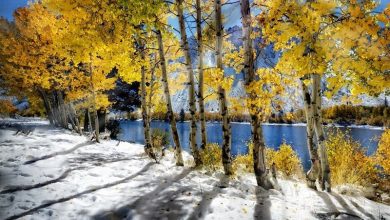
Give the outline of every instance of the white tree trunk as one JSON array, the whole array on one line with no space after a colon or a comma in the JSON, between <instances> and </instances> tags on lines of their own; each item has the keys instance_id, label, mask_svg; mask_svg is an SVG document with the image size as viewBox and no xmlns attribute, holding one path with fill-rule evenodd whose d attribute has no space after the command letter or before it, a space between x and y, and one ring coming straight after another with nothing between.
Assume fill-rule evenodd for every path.
<instances>
[{"instance_id":1,"label":"white tree trunk","mask_svg":"<svg viewBox=\"0 0 390 220\"><path fill-rule=\"evenodd\" d=\"M97 109L96 102L96 96L93 79L93 73L92 54L90 54L90 83L92 95L92 107L94 115L95 127L95 136L96 140L99 144L100 141L99 134L99 125Z\"/></svg>"},{"instance_id":2,"label":"white tree trunk","mask_svg":"<svg viewBox=\"0 0 390 220\"><path fill-rule=\"evenodd\" d=\"M316 187L315 183L319 176L320 167L319 166L320 163L317 148L315 144L314 133L315 135L314 126L314 114L312 103L312 98L308 88L304 83L304 79L301 79L301 83L303 94L304 100L304 104L306 119L307 123L306 128L307 146L309 151L311 162L311 167L309 171L307 172L306 177L308 186L314 189L316 189Z\"/></svg>"},{"instance_id":3,"label":"white tree trunk","mask_svg":"<svg viewBox=\"0 0 390 220\"><path fill-rule=\"evenodd\" d=\"M197 146L196 139L196 134L197 130L195 114L196 112L195 98L195 94L194 75L192 67L192 63L189 51L189 47L187 39L183 9L183 0L177 0L177 10L180 29L181 41L181 47L184 53L185 57L185 64L187 69L189 84L189 102L191 118L190 133L190 145L195 162L195 165L198 166L202 164L202 163Z\"/></svg>"},{"instance_id":4,"label":"white tree trunk","mask_svg":"<svg viewBox=\"0 0 390 220\"><path fill-rule=\"evenodd\" d=\"M223 142L222 145L222 159L224 170L226 175L232 175L233 171L232 170L231 145L231 127L229 119L227 102L226 93L225 89L220 85L218 89L220 109L220 113L222 117ZM223 67L222 56L223 30L222 21L221 0L214 0L215 13L215 17L216 39L216 48L215 52L216 60L216 67L222 71L224 71Z\"/></svg>"},{"instance_id":5,"label":"white tree trunk","mask_svg":"<svg viewBox=\"0 0 390 220\"><path fill-rule=\"evenodd\" d=\"M321 176L320 183L322 190L331 191L330 170L326 149L325 142L325 138L326 138L322 123L322 115L321 111L322 105L321 79L321 77L317 74L312 74L313 94L314 100L313 104L314 118L314 125L318 146L320 159L321 169Z\"/></svg>"},{"instance_id":6,"label":"white tree trunk","mask_svg":"<svg viewBox=\"0 0 390 220\"><path fill-rule=\"evenodd\" d=\"M142 114L144 133L145 144L144 147L145 153L152 159L156 160L156 157L153 151L153 149L151 143L150 122L148 114L147 104L146 83L146 70L145 66L141 66L141 104ZM144 60L145 58L145 45L143 41L139 39L138 43L138 47L137 49L141 56L141 59Z\"/></svg>"},{"instance_id":7,"label":"white tree trunk","mask_svg":"<svg viewBox=\"0 0 390 220\"><path fill-rule=\"evenodd\" d=\"M202 28L201 24L202 20L201 11L201 5L200 0L196 0L196 19L198 50L198 73L199 77L198 86L198 95L199 109L200 115L201 137L201 149L205 149L207 143L206 124L205 114L204 99L204 86L203 65L203 43Z\"/></svg>"},{"instance_id":8,"label":"white tree trunk","mask_svg":"<svg viewBox=\"0 0 390 220\"><path fill-rule=\"evenodd\" d=\"M169 88L169 84L167 75L167 71L165 58L163 42L162 37L160 30L157 30L158 46L159 52L160 62L162 73L162 80L164 88L164 92L167 104L167 111L170 123L171 131L175 146L175 153L176 165L179 166L183 166L184 164L182 155L182 151L179 139L179 137L176 125L176 120L173 111L170 94Z\"/></svg>"}]
</instances>

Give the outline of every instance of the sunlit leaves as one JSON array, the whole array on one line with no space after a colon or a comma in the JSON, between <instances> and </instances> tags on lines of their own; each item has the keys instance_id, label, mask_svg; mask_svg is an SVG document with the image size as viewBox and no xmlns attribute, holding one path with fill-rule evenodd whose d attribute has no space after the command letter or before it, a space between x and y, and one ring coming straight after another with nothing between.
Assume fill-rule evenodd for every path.
<instances>
[{"instance_id":1,"label":"sunlit leaves","mask_svg":"<svg viewBox=\"0 0 390 220\"><path fill-rule=\"evenodd\" d=\"M208 97L208 99L216 99L217 97L217 92L219 87L221 87L227 91L230 91L231 88L234 80L233 76L224 76L224 72L220 69L216 68L209 68L205 70L204 71L204 78L205 88L206 92L205 97Z\"/></svg>"},{"instance_id":2,"label":"sunlit leaves","mask_svg":"<svg viewBox=\"0 0 390 220\"><path fill-rule=\"evenodd\" d=\"M352 90L353 95L364 93L372 94L379 93L389 87L389 79L388 72L390 67L385 63L389 63L389 28L385 26L389 22L388 9L385 9L383 13L371 13L377 4L373 1L330 1L269 1L258 3L263 10L256 19L263 28L263 33L266 40L275 44L275 49L281 50L282 54L275 68L280 72L299 78L312 74L324 75L328 73L327 96L330 97L345 86Z\"/></svg>"},{"instance_id":3,"label":"sunlit leaves","mask_svg":"<svg viewBox=\"0 0 390 220\"><path fill-rule=\"evenodd\" d=\"M273 69L269 68L259 68L256 73L258 80L253 81L250 85L246 86L246 91L249 97L246 99L250 114L257 115L264 120L269 117L273 109L273 105L282 105L280 98L284 90L284 80L281 74Z\"/></svg>"}]
</instances>

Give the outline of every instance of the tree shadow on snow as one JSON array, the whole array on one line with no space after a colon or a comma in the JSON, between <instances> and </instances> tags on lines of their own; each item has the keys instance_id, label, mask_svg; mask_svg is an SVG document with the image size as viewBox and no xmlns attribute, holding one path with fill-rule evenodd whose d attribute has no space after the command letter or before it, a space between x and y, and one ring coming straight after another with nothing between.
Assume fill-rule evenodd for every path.
<instances>
[{"instance_id":1,"label":"tree shadow on snow","mask_svg":"<svg viewBox=\"0 0 390 220\"><path fill-rule=\"evenodd\" d=\"M117 153L113 154L93 153L80 153L75 157L69 158L68 160L69 164L74 165L82 164L86 165L95 166L101 166L107 164L118 162L126 161L139 160L145 157L144 156L143 154L127 156L123 156L123 154Z\"/></svg>"},{"instance_id":2,"label":"tree shadow on snow","mask_svg":"<svg viewBox=\"0 0 390 220\"><path fill-rule=\"evenodd\" d=\"M46 186L60 181L66 178L70 172L71 172L77 169L69 169L64 172L58 177L54 179L53 179L43 182L31 185L23 185L4 187L7 188L1 191L0 190L0 194L13 193L18 191L22 191L29 190Z\"/></svg>"},{"instance_id":3,"label":"tree shadow on snow","mask_svg":"<svg viewBox=\"0 0 390 220\"><path fill-rule=\"evenodd\" d=\"M271 219L271 212L270 210L271 206L271 202L269 196L269 192L258 186L257 188L256 186L256 204L254 210L254 219Z\"/></svg>"},{"instance_id":4,"label":"tree shadow on snow","mask_svg":"<svg viewBox=\"0 0 390 220\"><path fill-rule=\"evenodd\" d=\"M18 219L36 212L44 208L46 208L53 205L71 200L96 191L99 190L115 186L126 182L140 175L148 170L151 166L155 164L156 163L151 162L147 164L142 168L142 169L135 173L127 177L120 180L109 183L86 190L70 196L61 198L56 200L49 201L24 212L5 218L5 220L9 220Z\"/></svg>"},{"instance_id":5,"label":"tree shadow on snow","mask_svg":"<svg viewBox=\"0 0 390 220\"><path fill-rule=\"evenodd\" d=\"M178 184L178 182L185 178L191 171L191 169L185 169L178 175L169 177L166 181L159 179L154 182L157 186L154 190L143 195L132 202L114 210L110 210L101 212L92 217L92 219L99 220L124 219L132 219L136 215L141 217L141 219L182 219L187 215L187 211L185 209L191 201L187 200L183 200L179 198L186 192L194 190L189 186L181 186L184 184ZM133 189L137 191L142 189Z\"/></svg>"},{"instance_id":6,"label":"tree shadow on snow","mask_svg":"<svg viewBox=\"0 0 390 220\"><path fill-rule=\"evenodd\" d=\"M192 220L201 219L205 218L205 217L209 211L209 207L210 207L212 201L221 193L222 189L227 187L229 184L229 179L226 175L222 175L219 180L219 181L215 183L210 191L204 192L203 191L202 196L200 201L197 205L197 206L188 219Z\"/></svg>"},{"instance_id":7,"label":"tree shadow on snow","mask_svg":"<svg viewBox=\"0 0 390 220\"><path fill-rule=\"evenodd\" d=\"M86 146L93 144L95 142L90 141L86 141L88 142L85 142L78 144L71 148L63 151L55 152L51 154L45 155L44 156L32 159L25 162L24 165L26 165L34 163L38 161L47 159L60 155L65 155L71 153L80 148Z\"/></svg>"},{"instance_id":8,"label":"tree shadow on snow","mask_svg":"<svg viewBox=\"0 0 390 220\"><path fill-rule=\"evenodd\" d=\"M320 213L315 213L315 216L320 219L334 219L340 217L343 219L347 218L348 219L363 219L355 213L346 203L340 196L336 197L335 197L343 208L347 211L346 212L340 211L339 211L337 207L332 201L328 193L324 192L315 191L315 192L324 202L328 208L328 211Z\"/></svg>"},{"instance_id":9,"label":"tree shadow on snow","mask_svg":"<svg viewBox=\"0 0 390 220\"><path fill-rule=\"evenodd\" d=\"M83 154L79 154L82 156L69 159L68 161L72 168L65 170L61 175L56 178L48 180L44 182L38 183L31 185L16 185L8 186L4 187L4 190L0 191L0 194L13 193L19 191L24 191L43 187L52 184L59 182L65 179L71 172L79 170L84 170L88 168L88 167L84 165L89 165L91 168L108 164L125 161L139 160L143 155L135 155L130 158L128 157L124 157L119 154L112 155L108 155L95 153L87 153ZM0 186L1 185L6 185L2 182L2 176L0 172ZM79 164L84 164L80 167Z\"/></svg>"},{"instance_id":10,"label":"tree shadow on snow","mask_svg":"<svg viewBox=\"0 0 390 220\"><path fill-rule=\"evenodd\" d=\"M351 208L341 196L337 194L332 194L337 201L349 212L354 212L351 209ZM368 217L370 219L376 219L373 215L367 212L360 206L355 202L351 200L350 199L351 204L360 212L364 215Z\"/></svg>"}]
</instances>

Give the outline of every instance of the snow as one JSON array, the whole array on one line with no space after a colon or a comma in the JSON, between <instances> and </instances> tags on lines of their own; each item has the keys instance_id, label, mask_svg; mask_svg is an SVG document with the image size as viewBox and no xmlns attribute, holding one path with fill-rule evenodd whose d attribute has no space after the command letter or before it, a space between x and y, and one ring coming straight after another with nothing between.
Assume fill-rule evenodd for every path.
<instances>
[{"instance_id":1,"label":"snow","mask_svg":"<svg viewBox=\"0 0 390 220\"><path fill-rule=\"evenodd\" d=\"M333 217L340 219L371 219L390 218L390 207L359 196L342 195L337 193L318 192L308 188L304 183L294 180L278 179L282 191L272 190L266 191L256 186L254 174L241 174L231 179L225 177L221 171L211 174L203 170L189 168L193 162L190 155L183 151L186 164L183 168L174 166L173 152L167 151L166 156L158 165L145 156L141 145L115 141L90 142L87 138L66 130L50 127L46 121L34 120L8 120L12 124L34 124L35 130L29 135L15 135L15 128L4 128L0 130L0 219L78 219L240 219L329 219Z\"/></svg>"},{"instance_id":2,"label":"snow","mask_svg":"<svg viewBox=\"0 0 390 220\"><path fill-rule=\"evenodd\" d=\"M356 125L354 124L346 126L341 125L337 124L329 124L328 126L342 127L355 128L363 129L376 130L383 130L383 132L386 128L386 127L366 125Z\"/></svg>"}]
</instances>

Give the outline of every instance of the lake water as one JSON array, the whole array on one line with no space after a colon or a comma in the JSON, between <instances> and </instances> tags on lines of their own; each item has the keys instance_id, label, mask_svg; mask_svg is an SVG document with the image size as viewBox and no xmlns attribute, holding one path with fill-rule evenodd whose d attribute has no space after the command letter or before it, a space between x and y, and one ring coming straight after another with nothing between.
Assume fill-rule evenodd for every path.
<instances>
[{"instance_id":1,"label":"lake water","mask_svg":"<svg viewBox=\"0 0 390 220\"><path fill-rule=\"evenodd\" d=\"M292 146L300 158L303 166L306 171L310 168L310 158L306 143L306 128L304 125L270 124L263 124L263 130L266 146L276 149L284 142ZM373 154L376 150L380 136L383 131L378 129L373 129L361 127L353 127L349 128L341 127L341 131L349 132L352 138L358 142L367 149L367 154L369 155ZM248 152L247 143L251 137L251 129L249 123L235 123L231 123L232 131L232 152L233 156L240 154L244 154ZM130 121L126 120L120 122L121 132L119 136L120 140L144 144L144 139L143 128L142 121ZM221 123L217 122L208 122L206 127L208 142L222 144L222 132ZM188 122L178 122L177 125L181 144L184 150L189 151L189 135L190 127ZM159 128L170 132L170 128L169 123L161 121L153 121L151 124L152 128ZM326 131L334 130L335 128L325 127ZM200 143L200 136L198 131L198 143Z\"/></svg>"}]
</instances>

